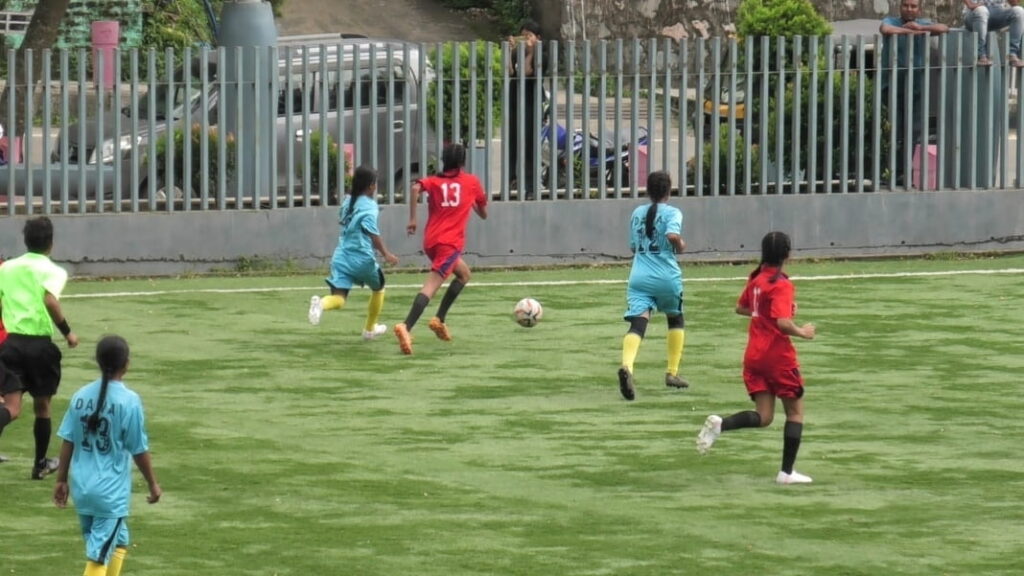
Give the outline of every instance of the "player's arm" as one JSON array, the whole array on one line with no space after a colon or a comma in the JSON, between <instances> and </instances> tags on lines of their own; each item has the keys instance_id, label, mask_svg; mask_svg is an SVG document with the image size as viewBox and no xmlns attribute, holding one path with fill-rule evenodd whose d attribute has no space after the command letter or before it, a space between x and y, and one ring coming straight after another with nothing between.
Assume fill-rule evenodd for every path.
<instances>
[{"instance_id":1,"label":"player's arm","mask_svg":"<svg viewBox=\"0 0 1024 576\"><path fill-rule=\"evenodd\" d=\"M162 495L162 490L157 480L152 464L150 453L147 451L133 456L133 460L145 479L149 488L149 495L146 501L151 504L157 503Z\"/></svg>"},{"instance_id":2,"label":"player's arm","mask_svg":"<svg viewBox=\"0 0 1024 576\"><path fill-rule=\"evenodd\" d=\"M780 330L785 334L789 336L794 336L809 340L814 338L816 333L814 324L809 323L799 327L791 318L777 318L777 324Z\"/></svg>"},{"instance_id":3,"label":"player's arm","mask_svg":"<svg viewBox=\"0 0 1024 576\"><path fill-rule=\"evenodd\" d=\"M679 234L673 233L669 233L665 235L669 243L673 246L674 253L679 254L685 251L686 244Z\"/></svg>"},{"instance_id":4,"label":"player's arm","mask_svg":"<svg viewBox=\"0 0 1024 576\"><path fill-rule=\"evenodd\" d=\"M415 235L417 228L417 208L423 189L422 184L418 180L413 183L410 189L409 202L409 220L406 227L408 235Z\"/></svg>"},{"instance_id":5,"label":"player's arm","mask_svg":"<svg viewBox=\"0 0 1024 576\"><path fill-rule=\"evenodd\" d=\"M397 265L399 261L398 257L392 253L388 251L384 244L381 236L377 234L369 234L374 247L384 258L387 263L393 265Z\"/></svg>"},{"instance_id":6,"label":"player's arm","mask_svg":"<svg viewBox=\"0 0 1024 576\"><path fill-rule=\"evenodd\" d=\"M58 328L66 340L69 347L74 349L78 344L78 339L76 334L72 331L65 318L62 311L59 300L51 293L47 291L44 297L44 304L51 319Z\"/></svg>"},{"instance_id":7,"label":"player's arm","mask_svg":"<svg viewBox=\"0 0 1024 576\"><path fill-rule=\"evenodd\" d=\"M749 317L752 316L752 309L748 307L740 305L736 305L735 312L739 315L745 316Z\"/></svg>"},{"instance_id":8,"label":"player's arm","mask_svg":"<svg viewBox=\"0 0 1024 576\"><path fill-rule=\"evenodd\" d=\"M475 212L482 220L486 220L488 216L487 205L479 202L478 202L472 206Z\"/></svg>"},{"instance_id":9,"label":"player's arm","mask_svg":"<svg viewBox=\"0 0 1024 576\"><path fill-rule=\"evenodd\" d=\"M65 508L67 504L69 494L68 481L69 466L74 452L74 444L65 439L62 443L59 458L58 468L56 472L56 481L53 496L53 501L58 508Z\"/></svg>"}]
</instances>

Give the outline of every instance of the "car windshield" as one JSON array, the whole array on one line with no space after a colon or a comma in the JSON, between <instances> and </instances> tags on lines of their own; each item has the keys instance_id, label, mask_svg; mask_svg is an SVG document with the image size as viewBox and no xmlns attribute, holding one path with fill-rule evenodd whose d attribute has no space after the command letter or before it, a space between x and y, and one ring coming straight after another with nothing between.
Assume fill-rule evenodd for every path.
<instances>
[{"instance_id":1,"label":"car windshield","mask_svg":"<svg viewBox=\"0 0 1024 576\"><path fill-rule=\"evenodd\" d=\"M167 120L168 99L170 94L172 99L171 104L171 113L174 119L178 119L184 114L185 106L192 107L201 95L201 90L197 85L192 85L187 93L184 84L174 85L173 91L169 91L166 85L158 86L155 93L155 99L154 116L157 121L163 121ZM148 95L139 98L137 112L140 119L148 119L151 100ZM132 117L131 107L126 107L124 110L125 116Z\"/></svg>"}]
</instances>

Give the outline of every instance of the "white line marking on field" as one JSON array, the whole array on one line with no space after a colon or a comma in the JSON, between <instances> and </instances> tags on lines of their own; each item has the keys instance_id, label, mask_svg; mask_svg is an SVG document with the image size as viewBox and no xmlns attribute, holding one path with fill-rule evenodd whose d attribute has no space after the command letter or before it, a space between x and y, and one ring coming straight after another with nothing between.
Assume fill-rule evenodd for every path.
<instances>
[{"instance_id":1,"label":"white line marking on field","mask_svg":"<svg viewBox=\"0 0 1024 576\"><path fill-rule=\"evenodd\" d=\"M298 291L311 292L325 289L321 286L311 287L217 288L112 292L84 294L65 294L64 299L87 298L145 297L151 296L197 294L230 294ZM792 276L791 278L802 282L813 281L850 280L889 278L938 277L947 276L976 275L1007 275L1024 274L1024 269L1018 268L1005 269L965 270L884 273L847 274L807 276ZM532 286L612 285L626 284L626 279L597 279L588 280L533 281L515 282L472 282L473 286L489 287ZM747 276L730 277L684 278L686 283L741 282L746 280ZM387 288L414 289L420 288L422 284L388 284Z\"/></svg>"}]
</instances>

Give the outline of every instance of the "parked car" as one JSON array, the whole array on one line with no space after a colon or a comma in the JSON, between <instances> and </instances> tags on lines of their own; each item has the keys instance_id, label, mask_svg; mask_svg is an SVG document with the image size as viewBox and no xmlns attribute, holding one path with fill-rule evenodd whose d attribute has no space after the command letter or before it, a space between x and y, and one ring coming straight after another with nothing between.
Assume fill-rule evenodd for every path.
<instances>
[{"instance_id":1,"label":"parked car","mask_svg":"<svg viewBox=\"0 0 1024 576\"><path fill-rule=\"evenodd\" d=\"M394 40L369 39L346 34L286 37L280 40L276 100L275 141L277 158L276 185L282 191L290 181L301 186L306 143L312 132L319 130L322 116L333 141L360 145L355 154L381 172L380 192L387 193L391 182L398 192L427 168L419 166L424 155L430 161L436 157L436 137L420 118L419 97L434 79L432 66L416 45ZM62 164L119 165L123 194L129 194L134 170L143 196L154 186L158 198L183 196L188 189L194 198L200 192L174 178L174 193L168 193L163 165L159 160L155 170L149 169L155 141L159 142L170 126L182 127L187 115L192 123L200 123L205 114L209 126L217 128L223 119L217 53L209 54L208 90L204 101L197 62L188 70L178 70L175 83L160 85L153 96L142 96L135 107L125 105L118 121L113 114L106 115L101 125L94 121L67 127L67 156L61 143L55 144L51 162ZM344 114L344 136L338 133L338 114ZM286 160L290 149L294 157L291 175ZM185 74L192 74L193 80L186 93ZM409 141L408 157L404 146ZM150 182L155 172L158 181ZM410 174L404 172L408 161ZM182 158L174 160L180 167Z\"/></svg>"}]
</instances>

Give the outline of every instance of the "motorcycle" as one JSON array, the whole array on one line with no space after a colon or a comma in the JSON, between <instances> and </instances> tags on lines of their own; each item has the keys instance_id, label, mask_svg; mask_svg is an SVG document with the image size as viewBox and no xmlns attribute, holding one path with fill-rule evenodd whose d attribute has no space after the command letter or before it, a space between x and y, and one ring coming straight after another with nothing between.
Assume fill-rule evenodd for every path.
<instances>
[{"instance_id":1,"label":"motorcycle","mask_svg":"<svg viewBox=\"0 0 1024 576\"><path fill-rule=\"evenodd\" d=\"M590 186L597 186L602 177L607 187L616 187L615 168L617 158L621 165L619 186L630 187L630 161L633 149L630 136L613 134L603 141L592 133L587 133L580 129L576 130L570 135L561 124L548 122L541 129L542 168L541 179L542 185L550 185L550 161L552 140L557 148L556 158L557 164L557 188L567 187L569 169L573 170L574 182L577 187L582 186L585 162L588 168ZM645 127L639 127L636 147L647 146L649 142L649 130Z\"/></svg>"}]
</instances>

